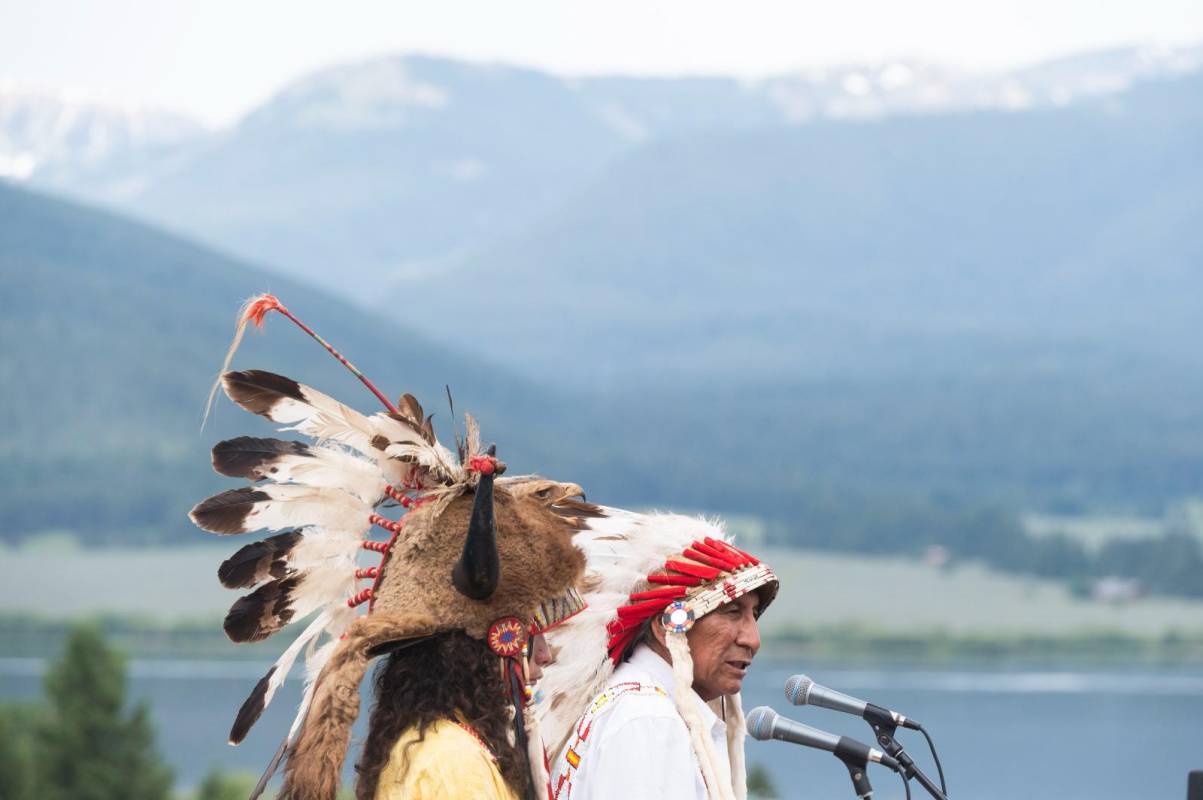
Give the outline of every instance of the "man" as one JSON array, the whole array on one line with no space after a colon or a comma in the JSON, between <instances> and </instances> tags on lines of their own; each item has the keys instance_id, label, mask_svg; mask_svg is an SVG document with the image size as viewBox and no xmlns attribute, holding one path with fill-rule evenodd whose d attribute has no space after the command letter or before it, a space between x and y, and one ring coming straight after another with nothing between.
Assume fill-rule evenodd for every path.
<instances>
[{"instance_id":1,"label":"man","mask_svg":"<svg viewBox=\"0 0 1203 800\"><path fill-rule=\"evenodd\" d=\"M548 636L556 662L547 668L540 711L542 731L552 753L552 789L555 800L654 799L659 800L723 800L746 797L743 745L745 730L738 692L760 646L758 618L776 594L777 580L769 567L733 545L720 529L703 520L673 515L641 515L599 507L576 542L588 555L583 590L587 608Z\"/></svg>"}]
</instances>

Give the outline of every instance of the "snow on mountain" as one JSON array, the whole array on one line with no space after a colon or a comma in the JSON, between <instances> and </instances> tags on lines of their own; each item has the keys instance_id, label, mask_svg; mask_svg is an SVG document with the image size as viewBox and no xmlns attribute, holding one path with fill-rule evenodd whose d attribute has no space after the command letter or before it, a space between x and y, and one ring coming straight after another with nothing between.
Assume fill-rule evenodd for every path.
<instances>
[{"instance_id":1,"label":"snow on mountain","mask_svg":"<svg viewBox=\"0 0 1203 800\"><path fill-rule=\"evenodd\" d=\"M1160 46L1130 47L1076 55L1005 72L991 73L966 72L930 64L903 61L813 69L763 81L757 87L770 98L789 122L803 123L816 119L867 118L903 113L936 113L976 110L1020 110L1058 106L1125 91L1137 82L1186 74L1203 69L1203 44L1182 47Z\"/></svg>"},{"instance_id":2,"label":"snow on mountain","mask_svg":"<svg viewBox=\"0 0 1203 800\"><path fill-rule=\"evenodd\" d=\"M142 148L169 146L194 139L205 132L199 124L182 115L143 109L109 105L65 92L54 94L19 88L11 83L0 82L0 177L21 180L55 177L61 179L75 170L89 171L106 161Z\"/></svg>"},{"instance_id":3,"label":"snow on mountain","mask_svg":"<svg viewBox=\"0 0 1203 800\"><path fill-rule=\"evenodd\" d=\"M450 100L450 89L415 75L409 58L378 58L325 69L296 81L274 96L268 103L253 111L239 125L243 128L286 126L303 129L312 128L345 131L401 128L417 114L442 109Z\"/></svg>"}]
</instances>

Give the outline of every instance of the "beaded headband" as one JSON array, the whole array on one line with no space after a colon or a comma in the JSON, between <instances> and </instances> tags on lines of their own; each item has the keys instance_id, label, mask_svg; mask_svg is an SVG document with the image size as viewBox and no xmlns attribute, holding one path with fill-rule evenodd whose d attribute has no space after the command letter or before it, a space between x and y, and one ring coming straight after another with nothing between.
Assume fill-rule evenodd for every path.
<instances>
[{"instance_id":1,"label":"beaded headband","mask_svg":"<svg viewBox=\"0 0 1203 800\"><path fill-rule=\"evenodd\" d=\"M776 594L778 581L772 570L753 556L721 540L707 537L692 543L680 557L666 560L663 569L647 576L648 582L661 587L628 595L629 604L620 607L606 628L610 636L606 649L615 666L648 619L659 614L666 630L677 633L686 633L697 619L751 591L771 586L760 607L758 615L771 603Z\"/></svg>"}]
</instances>

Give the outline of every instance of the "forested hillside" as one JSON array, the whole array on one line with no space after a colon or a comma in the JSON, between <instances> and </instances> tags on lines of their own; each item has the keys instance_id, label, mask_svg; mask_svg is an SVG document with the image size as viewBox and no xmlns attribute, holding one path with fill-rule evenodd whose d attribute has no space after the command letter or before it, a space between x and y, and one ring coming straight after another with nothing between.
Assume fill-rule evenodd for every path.
<instances>
[{"instance_id":1,"label":"forested hillside","mask_svg":"<svg viewBox=\"0 0 1203 800\"><path fill-rule=\"evenodd\" d=\"M0 535L9 540L47 529L69 528L89 542L144 541L199 535L184 516L193 503L221 483L208 467L208 450L219 437L235 432L270 431L268 423L220 401L208 427L200 431L204 401L232 335L237 307L250 295L271 289L390 393L417 392L441 424L447 421L443 384L451 384L462 406L476 411L506 458L529 464L539 432L512 437L509 408L548 416L542 393L494 368L434 344L406 323L403 303L391 317L364 312L303 286L115 216L0 184L0 333L6 343L0 358L5 423L0 439ZM375 399L312 341L277 317L264 337L250 334L234 365L269 369L315 385L366 411L374 411ZM447 324L460 324L450 308Z\"/></svg>"}]
</instances>

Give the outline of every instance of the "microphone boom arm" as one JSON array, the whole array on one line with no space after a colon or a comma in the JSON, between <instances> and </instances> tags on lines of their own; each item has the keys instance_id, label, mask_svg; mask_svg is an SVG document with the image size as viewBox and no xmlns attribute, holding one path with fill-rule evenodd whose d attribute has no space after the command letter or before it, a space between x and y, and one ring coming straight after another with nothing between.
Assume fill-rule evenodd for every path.
<instances>
[{"instance_id":1,"label":"microphone boom arm","mask_svg":"<svg viewBox=\"0 0 1203 800\"><path fill-rule=\"evenodd\" d=\"M868 703L862 716L873 728L878 743L884 751L897 760L906 779L916 779L935 800L947 800L946 795L919 768L895 737L897 726L894 716L890 710Z\"/></svg>"}]
</instances>

